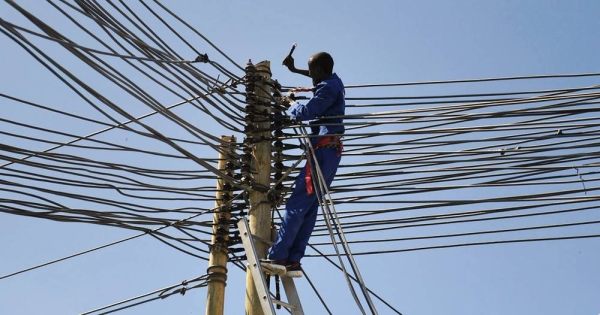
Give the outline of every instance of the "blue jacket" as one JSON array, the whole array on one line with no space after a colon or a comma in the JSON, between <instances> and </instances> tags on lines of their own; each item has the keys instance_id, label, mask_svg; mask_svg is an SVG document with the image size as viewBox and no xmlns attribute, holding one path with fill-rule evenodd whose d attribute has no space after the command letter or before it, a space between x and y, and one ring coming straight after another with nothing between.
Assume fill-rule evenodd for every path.
<instances>
[{"instance_id":1,"label":"blue jacket","mask_svg":"<svg viewBox=\"0 0 600 315\"><path fill-rule=\"evenodd\" d=\"M336 135L340 135L344 133L343 119L341 116L345 116L345 92L343 82L334 72L331 76L319 83L315 88L313 97L305 104L301 104L296 101L290 109L290 117L294 120L310 120L311 135L325 135L329 134ZM310 139L313 144L319 141L319 137L314 137Z\"/></svg>"}]
</instances>

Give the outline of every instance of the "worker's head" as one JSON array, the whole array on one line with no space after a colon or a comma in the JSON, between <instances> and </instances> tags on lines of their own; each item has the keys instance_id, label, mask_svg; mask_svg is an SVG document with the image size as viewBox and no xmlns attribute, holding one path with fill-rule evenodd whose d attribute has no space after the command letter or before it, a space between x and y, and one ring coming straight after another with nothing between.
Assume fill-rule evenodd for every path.
<instances>
[{"instance_id":1,"label":"worker's head","mask_svg":"<svg viewBox=\"0 0 600 315\"><path fill-rule=\"evenodd\" d=\"M312 79L314 85L315 85L329 77L333 73L333 69L334 63L333 58L328 53L324 52L320 52L311 56L308 61L309 74Z\"/></svg>"}]
</instances>

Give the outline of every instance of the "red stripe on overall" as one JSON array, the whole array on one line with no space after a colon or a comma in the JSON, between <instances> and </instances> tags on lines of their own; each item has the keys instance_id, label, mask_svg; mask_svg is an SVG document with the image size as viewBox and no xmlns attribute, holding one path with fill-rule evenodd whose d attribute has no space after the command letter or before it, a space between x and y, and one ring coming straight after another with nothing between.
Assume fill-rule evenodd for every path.
<instances>
[{"instance_id":1,"label":"red stripe on overall","mask_svg":"<svg viewBox=\"0 0 600 315\"><path fill-rule=\"evenodd\" d=\"M333 136L325 136L318 142L312 147L316 150L322 147L331 146L336 146L338 150L337 157L341 156L341 152L343 151L343 145L339 137ZM313 195L312 175L310 159L308 157L306 165L306 172L305 176L306 190L308 195Z\"/></svg>"}]
</instances>

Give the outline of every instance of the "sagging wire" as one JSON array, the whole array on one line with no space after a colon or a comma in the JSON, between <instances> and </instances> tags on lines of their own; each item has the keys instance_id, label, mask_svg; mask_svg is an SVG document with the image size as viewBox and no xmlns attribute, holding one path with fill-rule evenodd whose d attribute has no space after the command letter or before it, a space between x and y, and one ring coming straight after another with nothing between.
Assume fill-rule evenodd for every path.
<instances>
[{"instance_id":1,"label":"sagging wire","mask_svg":"<svg viewBox=\"0 0 600 315\"><path fill-rule=\"evenodd\" d=\"M68 45L70 42L65 43L64 41L59 42L65 47L68 48ZM141 71L140 69L131 64L133 67ZM216 108L220 109L223 106L217 106ZM102 43L103 42L99 40L101 39L96 38L96 39ZM108 45L104 44L104 45L110 49L110 48ZM82 26L78 24L81 28L85 30ZM43 26L43 28L47 28L47 26ZM154 81L160 84L162 84L157 81ZM163 87L164 87L168 89L167 87L163 85ZM62 11L65 15L64 11L61 10L61 13ZM206 93L210 94L212 93L208 93L209 91ZM81 55L78 56L81 58ZM205 99L207 98L205 97L204 97ZM169 113L169 111L166 112ZM42 22L37 22L40 23ZM54 32L53 30L52 32ZM143 71L142 72L143 74Z\"/></svg>"},{"instance_id":2,"label":"sagging wire","mask_svg":"<svg viewBox=\"0 0 600 315\"><path fill-rule=\"evenodd\" d=\"M164 299L177 294L184 295L191 290L207 286L207 281L208 275L201 275L203 276L196 277L190 280L184 280L180 283L168 286L164 288L156 290L131 298L115 303L82 313L79 315L87 315L97 313L100 315L112 313L157 300ZM155 294L155 297L145 298ZM188 285L198 282L198 283L192 286ZM131 304L127 304L127 303L135 302ZM126 304L128 305L121 306L121 305Z\"/></svg>"},{"instance_id":3,"label":"sagging wire","mask_svg":"<svg viewBox=\"0 0 600 315\"><path fill-rule=\"evenodd\" d=\"M334 262L328 255L325 255L315 246L320 244L314 244L312 243L308 245L319 255L314 256L316 257L320 257L325 259L326 260L337 269L343 272L345 270L344 269ZM368 292L375 296L378 300L384 304L397 314L402 315L402 313L396 309L390 304L370 289L367 287ZM348 275L353 281L358 282L358 279L351 275Z\"/></svg>"},{"instance_id":4,"label":"sagging wire","mask_svg":"<svg viewBox=\"0 0 600 315\"><path fill-rule=\"evenodd\" d=\"M129 120L129 121L134 122L146 129L157 139L168 144L170 146L181 153L185 156L215 173L215 174L219 174L218 170L208 163L202 160L197 158L192 154L153 128L137 119L135 117L119 108L106 99L99 97L104 103L114 109ZM78 83L92 94L98 96L90 87L86 85L62 67L52 60L52 62L55 66L62 70L73 80ZM230 183L234 181L230 178L226 178ZM39 54L45 55L44 53L38 50ZM115 121L120 126L124 127L123 125ZM112 120L114 121L114 118L107 116ZM84 99L88 99L82 95L81 95ZM66 82L68 86L72 85ZM97 109L102 112L98 107ZM131 129L129 130L133 131L135 130Z\"/></svg>"},{"instance_id":5,"label":"sagging wire","mask_svg":"<svg viewBox=\"0 0 600 315\"><path fill-rule=\"evenodd\" d=\"M14 276L23 273L47 266L76 257L99 250L135 239L145 235L152 234L169 227L174 226L193 219L201 215L208 213L209 211L205 212L201 212L184 219L177 221L171 223L155 229L146 231L142 233L138 234L116 241L103 245L87 250L83 251L60 258L41 264L1 276L0 275L0 280ZM210 211L211 213L214 209Z\"/></svg>"},{"instance_id":6,"label":"sagging wire","mask_svg":"<svg viewBox=\"0 0 600 315\"><path fill-rule=\"evenodd\" d=\"M83 140L89 140L94 137L109 131L112 131L116 129L120 129L129 124L145 119L154 115L158 113L158 111L153 111L146 114L126 120L122 122L114 124L106 124L109 126L89 134L82 136L76 138L58 145L54 146L36 153L29 155L19 160L23 161L35 157L40 153L45 153L53 151L73 144ZM171 105L166 108L168 110L172 109L187 103L192 100L200 97L201 96L194 98L176 103ZM0 165L0 168L4 168L16 162L9 162L4 164ZM15 98L8 96L3 95L5 94L0 94L0 96L5 97L16 100ZM27 103L31 103L26 101L18 100L20 102ZM171 138L171 142L176 140ZM220 173L215 173L218 175Z\"/></svg>"},{"instance_id":7,"label":"sagging wire","mask_svg":"<svg viewBox=\"0 0 600 315\"><path fill-rule=\"evenodd\" d=\"M600 234L583 234L581 235L574 235L553 237L531 238L517 239L499 240L475 242L461 243L416 247L399 249L381 250L366 251L354 253L355 256L372 255L395 254L397 253L408 252L437 249L457 248L461 247L476 246L489 245L506 244L521 243L538 242L557 241L570 240L585 239L600 238ZM337 254L322 254L321 256L331 256L329 257L337 256Z\"/></svg>"},{"instance_id":8,"label":"sagging wire","mask_svg":"<svg viewBox=\"0 0 600 315\"><path fill-rule=\"evenodd\" d=\"M203 35L200 33L193 27L178 16L157 0L154 0L155 3L161 7L164 11L168 13L183 24L184 25L193 32L197 34L199 36L204 40L212 47L241 71L244 71L244 68L240 65L235 62L227 55Z\"/></svg>"}]
</instances>

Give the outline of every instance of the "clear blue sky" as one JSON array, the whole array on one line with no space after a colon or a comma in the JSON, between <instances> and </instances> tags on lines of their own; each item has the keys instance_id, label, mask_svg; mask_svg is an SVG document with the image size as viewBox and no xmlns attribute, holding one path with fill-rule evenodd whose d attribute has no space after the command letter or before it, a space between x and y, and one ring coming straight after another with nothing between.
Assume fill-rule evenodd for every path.
<instances>
[{"instance_id":1,"label":"clear blue sky","mask_svg":"<svg viewBox=\"0 0 600 315\"><path fill-rule=\"evenodd\" d=\"M335 59L335 70L347 84L407 82L554 74L600 72L600 18L600 2L596 1L358 1L316 1L286 2L262 1L166 1L163 2L239 64L270 59L274 78L289 86L306 86L310 80L290 73L279 63L295 41L298 45L294 55L300 67L313 52L329 51ZM600 248L598 239L465 247L356 257L367 286L406 315L447 314L600 314ZM76 314L123 300L204 274L207 266L206 262L175 251L150 237L145 236L125 243L0 281L0 314ZM0 276L15 271L124 238L139 233L109 227L49 221L0 213ZM5 35L0 33L0 92L33 101L86 112L73 102L82 102ZM342 276L322 260L306 259L305 268L325 297L334 314L359 314ZM117 314L205 314L206 289L197 289L183 296L178 295L123 311ZM226 315L243 313L245 276L239 269L231 267L227 288ZM64 28L69 23L47 4L23 2L23 6L51 25ZM306 283L300 280L298 285L306 314L326 314ZM0 18L16 24L26 24L21 16L5 2L0 7ZM199 42L197 48L233 70L227 62L203 42ZM0 100L1 111L17 115L14 104ZM81 32L74 32L72 38L83 44L90 42ZM133 104L130 110L140 115L149 111ZM376 304L380 314L392 314L384 305ZM421 91L408 88L403 93L416 96ZM85 78L87 69L71 67ZM51 125L44 117L28 117ZM591 79L579 86L598 84ZM80 126L89 133L99 129ZM208 126L207 131L217 133L222 131ZM594 225L583 232L595 233Z\"/></svg>"}]
</instances>

